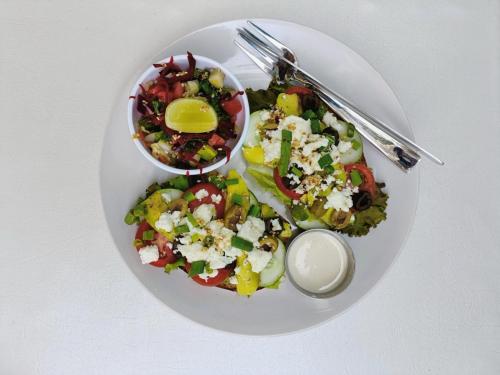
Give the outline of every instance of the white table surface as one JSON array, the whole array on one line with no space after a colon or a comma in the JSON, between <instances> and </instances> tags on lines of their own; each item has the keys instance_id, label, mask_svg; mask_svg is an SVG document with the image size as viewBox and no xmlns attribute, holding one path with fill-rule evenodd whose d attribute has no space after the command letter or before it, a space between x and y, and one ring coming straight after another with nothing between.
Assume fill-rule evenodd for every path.
<instances>
[{"instance_id":1,"label":"white table surface","mask_svg":"<svg viewBox=\"0 0 500 375\"><path fill-rule=\"evenodd\" d=\"M122 1L20 1L0 0L0 282L0 374L7 374L213 374L500 374L500 158L497 151L500 138L500 3L496 1L300 1ZM98 170L102 140L115 96L140 61L189 31L223 20L254 17L280 18L305 24L330 34L361 54L380 72L395 91L414 129L417 141L431 148L448 163L444 168L422 162L419 209L411 236L396 264L370 294L350 310L326 325L298 334L265 338L230 335L201 327L173 313L144 289L119 257L106 226L99 198Z\"/></svg>"}]
</instances>

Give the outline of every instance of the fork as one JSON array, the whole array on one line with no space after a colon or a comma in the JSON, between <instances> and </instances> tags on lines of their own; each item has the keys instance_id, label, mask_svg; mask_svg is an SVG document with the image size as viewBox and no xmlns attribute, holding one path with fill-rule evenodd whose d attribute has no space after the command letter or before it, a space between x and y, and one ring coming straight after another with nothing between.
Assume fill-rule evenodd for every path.
<instances>
[{"instance_id":1,"label":"fork","mask_svg":"<svg viewBox=\"0 0 500 375\"><path fill-rule=\"evenodd\" d=\"M346 120L354 124L357 130L372 144L402 170L407 171L416 165L420 158L417 151L421 152L435 162L442 165L442 161L424 149L379 121L361 111L339 95L333 92L320 82L298 66L296 54L288 47L251 21L247 21L259 34L263 40L246 28L238 29L238 33L245 42L252 47L256 54L236 40L237 46L262 70L279 82L296 82L311 87L321 99L325 102L338 114Z\"/></svg>"}]
</instances>

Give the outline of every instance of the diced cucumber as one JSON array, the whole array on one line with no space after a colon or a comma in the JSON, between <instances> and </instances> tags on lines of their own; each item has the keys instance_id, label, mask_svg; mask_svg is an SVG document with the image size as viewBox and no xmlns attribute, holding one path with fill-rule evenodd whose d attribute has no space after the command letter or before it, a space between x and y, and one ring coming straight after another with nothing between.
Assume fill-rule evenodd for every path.
<instances>
[{"instance_id":1,"label":"diced cucumber","mask_svg":"<svg viewBox=\"0 0 500 375\"><path fill-rule=\"evenodd\" d=\"M299 221L296 220L295 223L298 227L304 230L315 229L325 229L329 227L322 221L318 219L311 215L307 220Z\"/></svg>"},{"instance_id":2,"label":"diced cucumber","mask_svg":"<svg viewBox=\"0 0 500 375\"><path fill-rule=\"evenodd\" d=\"M259 274L260 278L259 285L261 287L265 287L270 286L274 284L281 278L285 271L285 247L282 241L278 239L278 247L273 254L272 258L264 269Z\"/></svg>"},{"instance_id":3,"label":"diced cucumber","mask_svg":"<svg viewBox=\"0 0 500 375\"><path fill-rule=\"evenodd\" d=\"M345 165L358 162L362 158L363 154L363 145L361 137L359 133L355 130L353 136L344 140L357 144L357 150L353 147L346 152L340 154L340 162Z\"/></svg>"},{"instance_id":4,"label":"diced cucumber","mask_svg":"<svg viewBox=\"0 0 500 375\"><path fill-rule=\"evenodd\" d=\"M258 127L259 125L263 124L261 116L267 110L262 110L251 113L249 123L248 135L245 141L244 145L250 147L256 146L260 144L261 139L259 134Z\"/></svg>"}]
</instances>

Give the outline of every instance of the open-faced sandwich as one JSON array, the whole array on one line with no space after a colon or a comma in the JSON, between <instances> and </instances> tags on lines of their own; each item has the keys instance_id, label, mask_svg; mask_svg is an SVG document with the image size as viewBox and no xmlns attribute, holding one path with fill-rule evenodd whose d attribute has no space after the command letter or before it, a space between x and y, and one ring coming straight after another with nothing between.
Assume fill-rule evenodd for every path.
<instances>
[{"instance_id":1,"label":"open-faced sandwich","mask_svg":"<svg viewBox=\"0 0 500 375\"><path fill-rule=\"evenodd\" d=\"M215 286L235 291L239 294L249 296L261 288L277 288L284 274L285 248L284 244L292 235L290 224L278 215L269 205L260 203L248 189L243 179L235 170L231 170L226 177L216 173L193 177L179 176L161 184L155 183L147 189L146 196L139 199L135 207L129 210L125 218L126 224L138 224L134 244L138 252L142 263L164 268L167 273L178 268L183 269L198 284L206 286Z\"/></svg>"},{"instance_id":2,"label":"open-faced sandwich","mask_svg":"<svg viewBox=\"0 0 500 375\"><path fill-rule=\"evenodd\" d=\"M375 182L372 170L368 167L363 154L363 145L361 137L353 125L343 121L332 111L308 88L294 86L288 87L271 84L267 90L247 91L251 109L250 126L247 139L243 149L243 155L251 165L247 171L263 188L271 191L289 207L298 226L304 229L328 227L355 237L365 235L386 218L387 195L381 189L385 184Z\"/></svg>"}]
</instances>

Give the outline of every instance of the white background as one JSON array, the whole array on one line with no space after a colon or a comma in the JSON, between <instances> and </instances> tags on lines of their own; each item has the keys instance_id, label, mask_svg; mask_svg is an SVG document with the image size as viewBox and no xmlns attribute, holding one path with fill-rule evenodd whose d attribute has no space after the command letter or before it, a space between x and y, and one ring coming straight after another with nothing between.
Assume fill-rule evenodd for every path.
<instances>
[{"instance_id":1,"label":"white background","mask_svg":"<svg viewBox=\"0 0 500 375\"><path fill-rule=\"evenodd\" d=\"M145 1L18 1L0 0L0 374L192 374L198 371L207 374L500 374L500 166L497 146L500 141L500 2L496 1L300 1ZM396 264L374 290L346 313L323 326L302 333L265 338L230 335L201 327L171 312L144 289L121 260L106 227L99 197L98 171L102 140L114 99L139 62L155 54L174 39L200 27L229 19L253 17L279 18L305 24L332 35L365 57L392 86L413 126L417 141L433 150L448 163L443 169L427 162L422 163L419 206L412 234Z\"/></svg>"}]
</instances>

